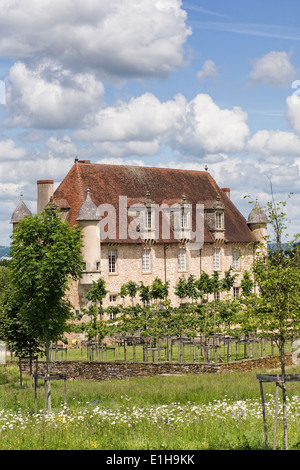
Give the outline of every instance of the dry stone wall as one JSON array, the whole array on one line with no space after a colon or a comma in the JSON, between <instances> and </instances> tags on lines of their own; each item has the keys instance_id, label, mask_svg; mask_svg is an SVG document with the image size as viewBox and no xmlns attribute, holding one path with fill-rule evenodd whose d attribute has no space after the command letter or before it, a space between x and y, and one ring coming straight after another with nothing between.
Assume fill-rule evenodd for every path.
<instances>
[{"instance_id":1,"label":"dry stone wall","mask_svg":"<svg viewBox=\"0 0 300 470\"><path fill-rule=\"evenodd\" d=\"M274 369L280 367L280 356L267 356L267 357L255 359L247 359L233 362L223 363L172 363L168 362L154 363L99 362L77 361L53 361L51 364L51 374L65 374L68 380L76 380L99 381L114 379L123 379L133 377L141 377L159 375L163 376L168 375L196 374L209 373L221 373L238 371L242 372L254 369ZM46 365L44 361L39 361L37 365L39 374L44 374L46 370ZM25 360L22 365L23 372L29 372L29 363ZM291 356L287 356L286 360L288 365L292 364Z\"/></svg>"}]
</instances>

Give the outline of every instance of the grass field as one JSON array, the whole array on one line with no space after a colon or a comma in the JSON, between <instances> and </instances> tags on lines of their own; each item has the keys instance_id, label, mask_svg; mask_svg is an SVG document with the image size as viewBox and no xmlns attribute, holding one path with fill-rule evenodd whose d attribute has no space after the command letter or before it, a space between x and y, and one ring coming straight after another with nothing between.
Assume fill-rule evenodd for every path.
<instances>
[{"instance_id":1,"label":"grass field","mask_svg":"<svg viewBox=\"0 0 300 470\"><path fill-rule=\"evenodd\" d=\"M23 388L19 387L18 369L11 365L0 366L0 450L39 450L43 449L54 450L195 450L257 450L264 449L264 441L260 394L256 374L263 371L253 371L245 373L231 373L219 375L194 375L142 378L101 382L89 382L67 381L67 406L63 405L64 395L64 386L62 381L52 382L52 411L45 414L43 410L44 402L44 388L42 382L38 389L38 412L34 413L34 391L30 386L29 377L24 382ZM300 384L290 382L288 386L289 402L289 449L297 449L300 445ZM271 441L274 405L274 385L268 383L265 390L268 406L269 441ZM279 419L278 430L278 448L282 448L282 427ZM288 373L300 373L294 367Z\"/></svg>"}]
</instances>

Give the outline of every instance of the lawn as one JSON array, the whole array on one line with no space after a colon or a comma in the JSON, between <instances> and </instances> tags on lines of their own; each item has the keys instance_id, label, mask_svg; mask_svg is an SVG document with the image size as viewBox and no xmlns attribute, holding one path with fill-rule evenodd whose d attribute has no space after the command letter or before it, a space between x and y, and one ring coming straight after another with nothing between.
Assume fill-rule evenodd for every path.
<instances>
[{"instance_id":1,"label":"lawn","mask_svg":"<svg viewBox=\"0 0 300 470\"><path fill-rule=\"evenodd\" d=\"M38 389L38 412L34 413L34 392L28 379L24 381L23 389L19 387L18 370L11 365L0 367L0 450L38 450L42 449L55 450L211 450L257 450L264 449L264 438L259 385L255 374L266 371L253 371L245 373L230 373L219 375L192 375L161 377L154 377L96 382L67 381L67 406L63 405L64 393L63 383L59 381L52 383L52 411L45 414L43 410L44 400L44 390L42 382ZM300 384L290 382L288 386L289 400L289 449L297 449L300 445L300 431L298 426L300 418ZM268 422L271 435L274 404L274 389L271 383L266 386L266 396L268 404ZM281 425L279 421L278 432L278 448L282 445ZM294 367L288 373L298 373Z\"/></svg>"}]
</instances>

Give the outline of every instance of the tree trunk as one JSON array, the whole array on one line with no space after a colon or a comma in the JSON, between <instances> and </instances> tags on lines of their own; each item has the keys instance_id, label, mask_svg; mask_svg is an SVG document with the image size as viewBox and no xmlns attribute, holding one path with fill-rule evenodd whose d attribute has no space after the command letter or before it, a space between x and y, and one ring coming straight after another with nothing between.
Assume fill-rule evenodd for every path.
<instances>
[{"instance_id":1,"label":"tree trunk","mask_svg":"<svg viewBox=\"0 0 300 470\"><path fill-rule=\"evenodd\" d=\"M45 410L49 411L50 413L51 409L51 383L50 378L49 380L45 380ZM50 342L47 336L45 341L46 357L46 376L50 377L50 353L49 355L50 349Z\"/></svg>"},{"instance_id":2,"label":"tree trunk","mask_svg":"<svg viewBox=\"0 0 300 470\"><path fill-rule=\"evenodd\" d=\"M288 444L287 423L287 400L286 391L285 370L285 343L284 339L281 339L280 346L280 357L281 363L282 383L282 387L283 409L283 420L284 442L284 450L288 450Z\"/></svg>"}]
</instances>

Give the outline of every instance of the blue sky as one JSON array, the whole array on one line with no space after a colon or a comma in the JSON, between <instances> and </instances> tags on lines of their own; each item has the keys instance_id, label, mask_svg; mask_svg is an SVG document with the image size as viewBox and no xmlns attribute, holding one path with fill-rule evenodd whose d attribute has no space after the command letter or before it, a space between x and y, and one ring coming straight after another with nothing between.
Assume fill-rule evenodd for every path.
<instances>
[{"instance_id":1,"label":"blue sky","mask_svg":"<svg viewBox=\"0 0 300 470\"><path fill-rule=\"evenodd\" d=\"M0 24L0 154L0 244L9 245L11 232L10 217L22 193L27 206L36 213L36 180L52 178L57 186L71 167L76 156L96 162L203 170L206 164L220 187L231 187L231 198L246 218L251 208L244 197L247 193L264 205L270 198L270 180L277 201L286 200L290 191L294 193L287 206L291 234L300 232L300 191L299 179L300 157L300 120L298 92L300 88L300 4L295 0L283 1L198 0L116 0L109 2L98 0L43 0L38 8L35 0L2 0Z\"/></svg>"}]
</instances>

